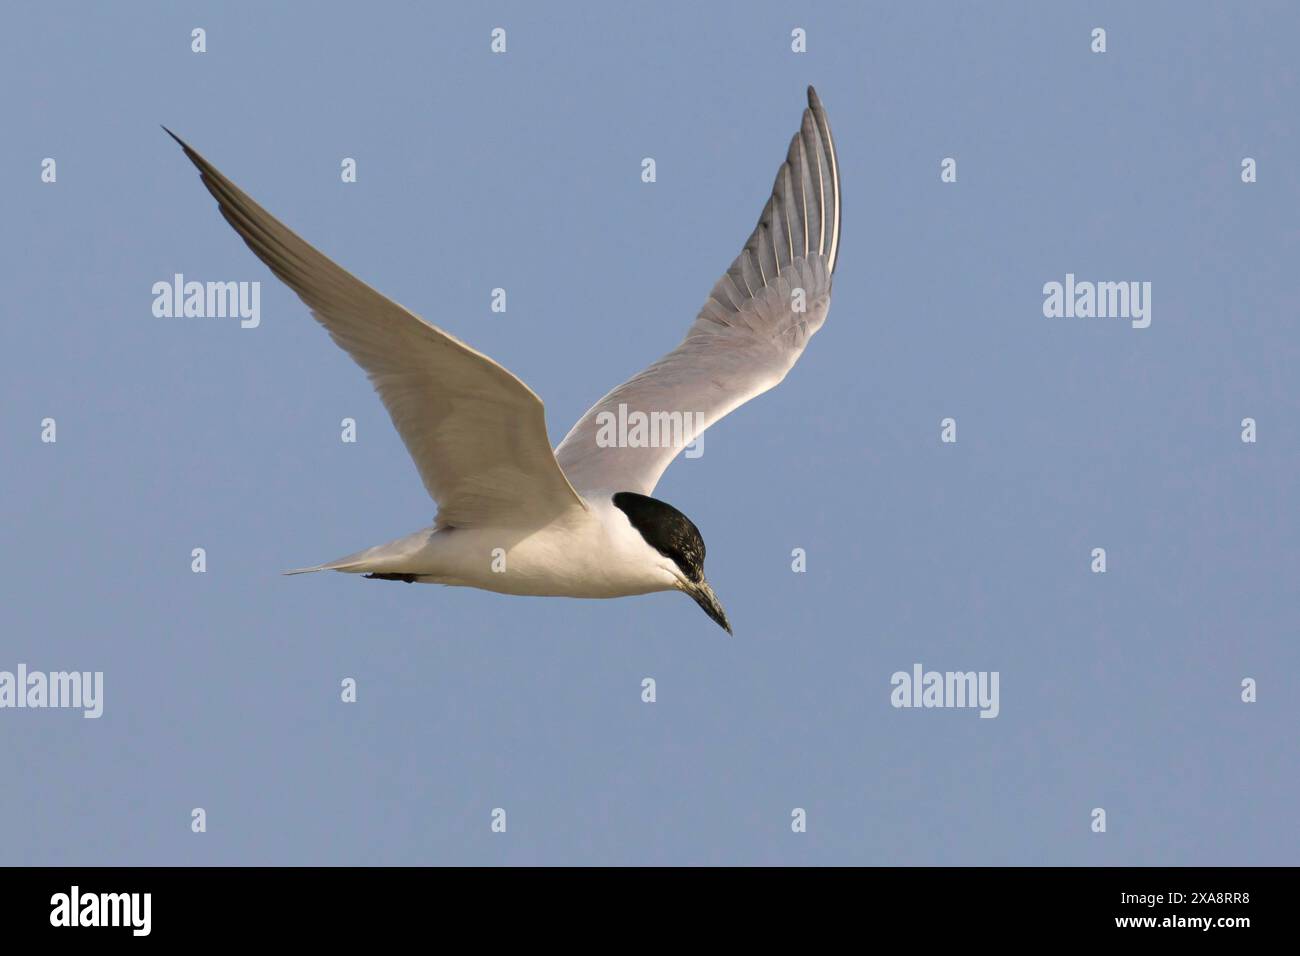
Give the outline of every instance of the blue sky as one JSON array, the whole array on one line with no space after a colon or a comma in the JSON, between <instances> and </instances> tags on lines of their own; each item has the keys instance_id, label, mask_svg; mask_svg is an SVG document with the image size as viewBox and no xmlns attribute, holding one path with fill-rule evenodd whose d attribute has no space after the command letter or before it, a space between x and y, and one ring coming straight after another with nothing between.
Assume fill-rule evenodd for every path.
<instances>
[{"instance_id":1,"label":"blue sky","mask_svg":"<svg viewBox=\"0 0 1300 956\"><path fill-rule=\"evenodd\" d=\"M46 4L9 10L0 49L5 104L3 274L4 601L0 603L0 667L104 672L104 714L0 709L0 864L1283 864L1297 861L1297 420L1297 12L1286 4L662 4L540 9L536 5ZM757 220L813 82L835 128L845 198L841 252L829 319L785 384L710 429L701 458L675 462L655 493L693 518L708 544L708 569L737 633L729 639L680 594L605 601L537 599L277 571L335 557L428 525L435 509L365 377L231 231L160 123L177 131L261 203L353 273L510 368L544 398L554 442L598 396L674 346ZM151 286L179 272L199 280L262 281L261 324L153 316ZM891 674L913 667L1000 673L1000 714L890 707ZM1151 282L1152 323L1043 317L1043 284L1078 279ZM508 289L508 312L489 311L492 288ZM357 159L358 182L340 182L341 158ZM507 29L508 53L488 51L496 26ZM357 419L358 442L340 442L342 418ZM1092 28L1107 29L1107 53L1090 52ZM342 678L357 679L357 703L340 702ZM207 573L191 573L192 548L207 549ZM794 27L807 30L807 54L789 50ZM192 28L206 29L207 53L190 52ZM791 549L806 549L807 573L791 573ZM957 159L957 182L939 181L944 157ZM1257 160L1258 182L1241 182L1242 158ZM191 833L192 808L206 809L207 833ZM657 183L640 182L645 156L656 158ZM945 417L957 420L957 443L939 441ZM507 833L490 832L495 807L508 811ZM1095 547L1107 549L1107 573L1090 572ZM57 183L41 182L43 158L57 160ZM45 417L57 420L57 443L39 440ZM657 702L641 702L642 678L656 679ZM1240 441L1244 417L1257 420L1258 441Z\"/></svg>"}]
</instances>

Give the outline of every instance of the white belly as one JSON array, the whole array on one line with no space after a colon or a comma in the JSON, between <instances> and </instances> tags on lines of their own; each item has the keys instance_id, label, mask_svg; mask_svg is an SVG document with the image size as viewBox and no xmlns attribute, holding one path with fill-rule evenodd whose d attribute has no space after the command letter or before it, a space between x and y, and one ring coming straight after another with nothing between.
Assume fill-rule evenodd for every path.
<instances>
[{"instance_id":1,"label":"white belly","mask_svg":"<svg viewBox=\"0 0 1300 956\"><path fill-rule=\"evenodd\" d=\"M375 553L374 570L415 575L420 582L473 587L503 594L608 598L674 589L674 577L661 567L662 557L648 547L617 509L596 506L590 512L570 514L565 522L526 532L503 529L459 528L415 534L381 548L386 554Z\"/></svg>"}]
</instances>

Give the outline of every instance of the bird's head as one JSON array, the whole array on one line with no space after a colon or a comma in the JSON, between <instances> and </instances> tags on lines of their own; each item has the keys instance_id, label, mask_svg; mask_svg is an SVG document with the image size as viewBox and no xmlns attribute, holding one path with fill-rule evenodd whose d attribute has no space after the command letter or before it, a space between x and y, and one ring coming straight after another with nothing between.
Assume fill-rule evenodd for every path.
<instances>
[{"instance_id":1,"label":"bird's head","mask_svg":"<svg viewBox=\"0 0 1300 956\"><path fill-rule=\"evenodd\" d=\"M673 586L689 595L712 620L731 634L731 628L724 609L704 575L705 544L697 528L684 514L662 501L633 492L620 492L613 495L613 502L627 517L629 522L649 546L665 559L664 569L673 579Z\"/></svg>"}]
</instances>

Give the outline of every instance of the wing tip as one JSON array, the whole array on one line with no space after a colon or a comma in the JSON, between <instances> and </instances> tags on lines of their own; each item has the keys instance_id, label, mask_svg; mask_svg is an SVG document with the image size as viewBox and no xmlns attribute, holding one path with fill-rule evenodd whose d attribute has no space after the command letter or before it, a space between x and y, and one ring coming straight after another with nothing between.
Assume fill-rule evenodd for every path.
<instances>
[{"instance_id":1,"label":"wing tip","mask_svg":"<svg viewBox=\"0 0 1300 956\"><path fill-rule=\"evenodd\" d=\"M220 175L197 151L166 126L160 124L162 129L181 147L186 157L204 174L215 174Z\"/></svg>"},{"instance_id":2,"label":"wing tip","mask_svg":"<svg viewBox=\"0 0 1300 956\"><path fill-rule=\"evenodd\" d=\"M188 153L192 150L187 143L171 130L163 124L160 124L161 129L165 132L184 150Z\"/></svg>"},{"instance_id":3,"label":"wing tip","mask_svg":"<svg viewBox=\"0 0 1300 956\"><path fill-rule=\"evenodd\" d=\"M834 216L832 222L831 243L828 253L828 261L833 274L838 263L838 258L840 231L840 208L841 198L837 156L828 118L822 102L813 85L807 87L809 110L815 118L815 122L827 152L827 157L831 165L832 193L834 200Z\"/></svg>"}]
</instances>

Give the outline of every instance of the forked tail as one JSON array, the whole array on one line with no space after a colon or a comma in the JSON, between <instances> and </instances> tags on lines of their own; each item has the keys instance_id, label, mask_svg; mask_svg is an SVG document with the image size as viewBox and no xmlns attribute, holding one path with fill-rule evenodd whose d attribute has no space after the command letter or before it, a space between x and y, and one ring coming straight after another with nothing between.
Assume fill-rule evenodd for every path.
<instances>
[{"instance_id":1,"label":"forked tail","mask_svg":"<svg viewBox=\"0 0 1300 956\"><path fill-rule=\"evenodd\" d=\"M283 575L295 575L327 570L332 570L348 573L404 573L414 570L409 566L411 556L417 554L427 544L432 528L420 531L386 543L368 548L323 564L283 571Z\"/></svg>"},{"instance_id":2,"label":"forked tail","mask_svg":"<svg viewBox=\"0 0 1300 956\"><path fill-rule=\"evenodd\" d=\"M320 565L287 570L280 572L284 575L295 575L328 570L333 570L349 573L362 573L373 570L374 561L367 560L377 548L370 548Z\"/></svg>"}]
</instances>

